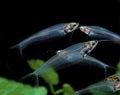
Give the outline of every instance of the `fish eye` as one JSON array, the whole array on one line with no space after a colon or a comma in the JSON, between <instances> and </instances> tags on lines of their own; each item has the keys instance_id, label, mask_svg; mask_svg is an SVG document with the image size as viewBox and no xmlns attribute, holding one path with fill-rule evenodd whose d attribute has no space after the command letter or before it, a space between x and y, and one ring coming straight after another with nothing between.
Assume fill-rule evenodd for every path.
<instances>
[{"instance_id":1,"label":"fish eye","mask_svg":"<svg viewBox=\"0 0 120 95\"><path fill-rule=\"evenodd\" d=\"M76 23L70 23L70 28L73 29L75 28L80 24Z\"/></svg>"},{"instance_id":2,"label":"fish eye","mask_svg":"<svg viewBox=\"0 0 120 95\"><path fill-rule=\"evenodd\" d=\"M74 28L76 25L77 24L73 24Z\"/></svg>"},{"instance_id":3,"label":"fish eye","mask_svg":"<svg viewBox=\"0 0 120 95\"><path fill-rule=\"evenodd\" d=\"M78 24L76 23L72 23L73 26L76 26Z\"/></svg>"},{"instance_id":4,"label":"fish eye","mask_svg":"<svg viewBox=\"0 0 120 95\"><path fill-rule=\"evenodd\" d=\"M93 42L92 45L95 45L95 42Z\"/></svg>"},{"instance_id":5,"label":"fish eye","mask_svg":"<svg viewBox=\"0 0 120 95\"><path fill-rule=\"evenodd\" d=\"M92 46L96 45L97 41L92 41Z\"/></svg>"},{"instance_id":6,"label":"fish eye","mask_svg":"<svg viewBox=\"0 0 120 95\"><path fill-rule=\"evenodd\" d=\"M73 22L74 23L70 23L71 28L72 27L75 27L79 25L79 23Z\"/></svg>"}]
</instances>

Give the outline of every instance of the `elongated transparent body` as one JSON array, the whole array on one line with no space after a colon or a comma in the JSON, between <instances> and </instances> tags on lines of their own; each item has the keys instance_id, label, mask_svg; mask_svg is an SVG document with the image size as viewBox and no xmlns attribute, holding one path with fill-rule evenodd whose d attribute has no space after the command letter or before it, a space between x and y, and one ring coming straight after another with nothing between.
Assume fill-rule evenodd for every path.
<instances>
[{"instance_id":1,"label":"elongated transparent body","mask_svg":"<svg viewBox=\"0 0 120 95\"><path fill-rule=\"evenodd\" d=\"M61 68L65 68L66 66L70 66L70 65L82 62L87 53L89 53L95 48L98 43L98 41L87 41L89 42L84 42L73 45L63 50L58 51L57 54L52 57L47 61L39 68L33 72L23 77L22 80L26 79L27 77L34 76L36 77L36 81L38 82L38 75L41 76L41 74L47 73L47 70L50 68L57 69L57 70Z\"/></svg>"},{"instance_id":2,"label":"elongated transparent body","mask_svg":"<svg viewBox=\"0 0 120 95\"><path fill-rule=\"evenodd\" d=\"M99 26L80 26L80 30L86 34L94 40L101 40L112 41L118 44L120 44L120 35L117 34L109 30Z\"/></svg>"},{"instance_id":3,"label":"elongated transparent body","mask_svg":"<svg viewBox=\"0 0 120 95\"><path fill-rule=\"evenodd\" d=\"M56 70L67 67L68 66L76 64L87 63L91 65L94 65L99 67L103 69L105 73L105 79L107 75L107 68L115 69L115 68L108 65L101 61L100 61L97 59L88 55L88 53L89 53L95 48L98 43L98 41L89 41L87 42L79 43L71 46L63 50L56 52L58 53L47 61L46 62L45 64L35 71L33 72L37 75L40 75L46 72L47 74L47 69L50 68L56 69ZM91 48L89 44L93 44L91 46Z\"/></svg>"},{"instance_id":4,"label":"elongated transparent body","mask_svg":"<svg viewBox=\"0 0 120 95\"><path fill-rule=\"evenodd\" d=\"M104 94L105 95L109 95L114 92L118 90L119 89L115 89L115 85L118 85L120 83L118 82L101 82L91 85L84 89L77 91L76 91L75 95L88 95L94 93L94 95L100 94L101 92L101 95Z\"/></svg>"},{"instance_id":5,"label":"elongated transparent body","mask_svg":"<svg viewBox=\"0 0 120 95\"><path fill-rule=\"evenodd\" d=\"M90 51L94 49L92 48L95 48L98 43L98 41L87 41L89 42L84 42L73 45L63 50L58 51L56 55L51 58L47 61L45 61L47 62L33 73L38 74L39 74L39 75L44 72L47 70L45 69L52 68L57 69L62 68L66 68L64 67L68 66L82 62L83 62L84 58L84 57L86 54L92 52ZM91 44L91 47L89 47L89 44Z\"/></svg>"},{"instance_id":6,"label":"elongated transparent body","mask_svg":"<svg viewBox=\"0 0 120 95\"><path fill-rule=\"evenodd\" d=\"M52 41L57 40L58 40L63 37L70 32L73 32L77 27L78 29L78 25L80 24L73 22L69 23L63 23L57 24L42 30L38 32L27 38L21 42L16 45L10 48L19 48L21 54L22 54L22 50L30 45L37 43L43 43Z\"/></svg>"},{"instance_id":7,"label":"elongated transparent body","mask_svg":"<svg viewBox=\"0 0 120 95\"><path fill-rule=\"evenodd\" d=\"M42 76L40 75L45 74L47 73L49 68L52 68L57 70L63 68L64 68L71 65L77 64L81 64L82 62L87 63L89 63L91 65L95 65L104 69L105 73L105 78L107 74L107 67L111 67L110 66L92 57L88 56L88 52L89 53L95 48L98 43L98 41L87 41L89 42L84 42L73 45L63 50L58 51L57 54L52 57L47 61L39 68L30 74L24 77L24 79L29 76L33 75L38 76Z\"/></svg>"}]
</instances>

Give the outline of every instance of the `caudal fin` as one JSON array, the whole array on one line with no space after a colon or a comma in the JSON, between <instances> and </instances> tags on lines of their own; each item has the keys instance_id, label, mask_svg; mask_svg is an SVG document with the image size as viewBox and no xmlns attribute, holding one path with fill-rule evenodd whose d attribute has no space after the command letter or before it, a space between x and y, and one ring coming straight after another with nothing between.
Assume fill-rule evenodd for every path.
<instances>
[{"instance_id":1,"label":"caudal fin","mask_svg":"<svg viewBox=\"0 0 120 95\"><path fill-rule=\"evenodd\" d=\"M24 80L32 77L34 77L35 82L34 80L35 84L35 86L39 86L39 82L38 75L35 74L35 73L31 73L25 76L20 79L21 83L22 82L26 81Z\"/></svg>"},{"instance_id":2,"label":"caudal fin","mask_svg":"<svg viewBox=\"0 0 120 95\"><path fill-rule=\"evenodd\" d=\"M104 69L105 75L105 80L108 76L108 68L115 71L118 70L116 68L109 65L105 65L103 69Z\"/></svg>"},{"instance_id":3,"label":"caudal fin","mask_svg":"<svg viewBox=\"0 0 120 95\"><path fill-rule=\"evenodd\" d=\"M12 49L18 48L20 52L20 55L23 56L23 49L20 44L17 44L9 48Z\"/></svg>"},{"instance_id":4,"label":"caudal fin","mask_svg":"<svg viewBox=\"0 0 120 95\"><path fill-rule=\"evenodd\" d=\"M92 65L97 65L95 66L99 67L103 69L105 74L105 79L107 77L108 73L107 67L108 68L109 68L113 70L116 70L114 67L110 66L99 60L93 57L86 55L88 56L84 56L84 60L86 63L90 63Z\"/></svg>"}]
</instances>

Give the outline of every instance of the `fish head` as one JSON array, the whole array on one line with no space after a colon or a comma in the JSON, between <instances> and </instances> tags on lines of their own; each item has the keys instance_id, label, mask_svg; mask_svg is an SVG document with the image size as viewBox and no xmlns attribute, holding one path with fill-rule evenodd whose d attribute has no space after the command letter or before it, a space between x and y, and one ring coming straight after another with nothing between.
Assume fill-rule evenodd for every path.
<instances>
[{"instance_id":1,"label":"fish head","mask_svg":"<svg viewBox=\"0 0 120 95\"><path fill-rule=\"evenodd\" d=\"M86 54L90 53L96 46L98 43L98 41L97 40L94 40L90 41L86 42L86 43L83 48L82 51Z\"/></svg>"},{"instance_id":2,"label":"fish head","mask_svg":"<svg viewBox=\"0 0 120 95\"><path fill-rule=\"evenodd\" d=\"M88 35L91 31L91 28L87 26L80 26L79 29L83 32Z\"/></svg>"},{"instance_id":3,"label":"fish head","mask_svg":"<svg viewBox=\"0 0 120 95\"><path fill-rule=\"evenodd\" d=\"M72 22L67 24L64 26L64 30L67 34L68 33L72 32L78 28L79 24L80 23L74 22Z\"/></svg>"}]
</instances>

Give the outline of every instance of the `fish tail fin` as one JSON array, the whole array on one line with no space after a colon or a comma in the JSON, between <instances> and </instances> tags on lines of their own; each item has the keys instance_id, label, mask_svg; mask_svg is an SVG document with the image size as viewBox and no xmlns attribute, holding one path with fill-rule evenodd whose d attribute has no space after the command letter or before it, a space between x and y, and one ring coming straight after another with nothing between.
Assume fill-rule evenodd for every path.
<instances>
[{"instance_id":1,"label":"fish tail fin","mask_svg":"<svg viewBox=\"0 0 120 95\"><path fill-rule=\"evenodd\" d=\"M35 81L33 82L35 82L35 86L39 86L39 82L38 75L34 73L29 73L31 74L28 74L23 77L18 81L23 82L24 82L26 78L27 79L33 77Z\"/></svg>"},{"instance_id":2,"label":"fish tail fin","mask_svg":"<svg viewBox=\"0 0 120 95\"><path fill-rule=\"evenodd\" d=\"M108 75L107 71L107 67L105 65L104 67L104 75L105 79L106 79Z\"/></svg>"},{"instance_id":3,"label":"fish tail fin","mask_svg":"<svg viewBox=\"0 0 120 95\"><path fill-rule=\"evenodd\" d=\"M84 58L85 62L89 63L93 63L92 64L97 66L103 69L104 69L105 77L105 79L108 75L108 68L112 69L113 70L117 70L115 68L111 66L106 64L99 60L90 56L85 56Z\"/></svg>"},{"instance_id":4,"label":"fish tail fin","mask_svg":"<svg viewBox=\"0 0 120 95\"><path fill-rule=\"evenodd\" d=\"M24 56L23 55L23 49L20 44L17 44L9 48L12 49L18 48L20 52L20 55Z\"/></svg>"},{"instance_id":5,"label":"fish tail fin","mask_svg":"<svg viewBox=\"0 0 120 95\"><path fill-rule=\"evenodd\" d=\"M19 46L19 50L21 55L23 56L23 50L21 46Z\"/></svg>"},{"instance_id":6,"label":"fish tail fin","mask_svg":"<svg viewBox=\"0 0 120 95\"><path fill-rule=\"evenodd\" d=\"M107 71L108 73L107 68L108 68L112 70L116 70L114 71L118 70L116 68L109 65L105 65L104 68L105 76L105 80L108 76L108 75Z\"/></svg>"}]
</instances>

